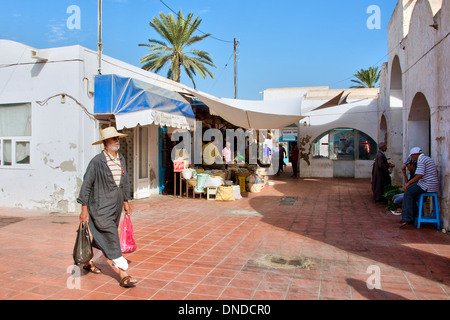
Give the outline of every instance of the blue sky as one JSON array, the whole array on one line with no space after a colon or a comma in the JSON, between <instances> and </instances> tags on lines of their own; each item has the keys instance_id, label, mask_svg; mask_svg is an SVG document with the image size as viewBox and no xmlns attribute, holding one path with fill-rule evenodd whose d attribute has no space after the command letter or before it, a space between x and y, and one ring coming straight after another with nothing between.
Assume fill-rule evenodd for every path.
<instances>
[{"instance_id":1,"label":"blue sky","mask_svg":"<svg viewBox=\"0 0 450 320\"><path fill-rule=\"evenodd\" d=\"M241 99L258 100L262 99L260 92L268 88L315 86L328 86L332 88L347 88L351 86L352 75L359 69L382 64L387 58L387 26L396 5L396 0L234 0L107 0L103 0L103 36L104 54L140 67L139 59L147 53L147 47L139 47L138 43L146 43L149 38L159 38L148 23L161 12L170 13L169 7L178 13L179 8L186 14L192 12L203 20L198 29L218 39L208 38L197 44L195 48L210 52L217 69L212 69L215 79L196 77L197 89L219 97L234 98L234 86L233 38L239 39L237 74L237 97ZM12 40L38 48L47 48L79 44L93 50L97 50L97 1L93 0L0 0L0 38ZM72 4L80 8L80 29L69 29L66 22L74 13L67 10ZM379 7L380 29L367 28L367 21L376 22L373 11L366 12L371 5ZM190 79L182 73L181 82L192 87ZM160 74L166 76L166 71L162 70Z\"/></svg>"}]
</instances>

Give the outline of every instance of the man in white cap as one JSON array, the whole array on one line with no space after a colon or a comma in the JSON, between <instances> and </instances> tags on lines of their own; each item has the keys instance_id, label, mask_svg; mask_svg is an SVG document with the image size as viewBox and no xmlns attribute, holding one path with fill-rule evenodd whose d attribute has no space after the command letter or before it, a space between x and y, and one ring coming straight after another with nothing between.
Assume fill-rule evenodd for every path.
<instances>
[{"instance_id":1,"label":"man in white cap","mask_svg":"<svg viewBox=\"0 0 450 320\"><path fill-rule=\"evenodd\" d=\"M137 281L127 274L128 262L122 255L119 238L118 228L123 208L125 210L125 214L130 215L132 211L128 201L131 199L129 182L125 168L125 161L123 156L117 152L120 146L119 139L128 135L119 133L114 127L109 127L101 131L101 139L93 143L93 145L104 144L104 150L92 159L87 168L77 201L82 205L82 211L80 217L80 222L89 222L89 228L93 238L92 244L94 248L98 249L93 258L89 263L84 266L84 269L94 273L101 273L100 269L95 266L94 262L104 255L113 262L113 265L118 268L120 279L120 285L123 287L132 287Z\"/></svg>"},{"instance_id":2,"label":"man in white cap","mask_svg":"<svg viewBox=\"0 0 450 320\"><path fill-rule=\"evenodd\" d=\"M418 146L411 149L409 156L418 163L417 164L414 178L413 178L406 183L404 187L405 192L403 201L402 218L400 228L403 228L410 224L414 223L415 214L418 212L417 202L421 193L432 192L438 192L439 188L439 183L437 169L434 161L429 157L424 155L422 151Z\"/></svg>"}]
</instances>

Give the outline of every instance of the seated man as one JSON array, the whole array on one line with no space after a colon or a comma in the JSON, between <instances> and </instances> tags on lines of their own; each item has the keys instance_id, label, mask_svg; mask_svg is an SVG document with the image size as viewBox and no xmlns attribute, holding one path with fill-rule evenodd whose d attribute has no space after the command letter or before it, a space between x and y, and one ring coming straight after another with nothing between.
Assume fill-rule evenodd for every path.
<instances>
[{"instance_id":1,"label":"seated man","mask_svg":"<svg viewBox=\"0 0 450 320\"><path fill-rule=\"evenodd\" d=\"M416 166L416 161L413 160L412 157L408 157L402 168L402 172L405 183L406 183L413 178L414 178L415 174ZM404 193L400 193L400 194L395 195L392 197L392 201L393 201L395 205L402 206ZM405 171L408 170L409 174L409 178Z\"/></svg>"},{"instance_id":2,"label":"seated man","mask_svg":"<svg viewBox=\"0 0 450 320\"><path fill-rule=\"evenodd\" d=\"M424 155L419 147L413 147L410 152L410 157L417 162L417 165L414 178L408 181L404 187L405 191L403 201L402 218L400 228L401 228L414 223L414 217L416 212L418 212L417 202L420 195L427 192L438 192L439 188L439 181L436 166L433 160L429 157Z\"/></svg>"}]
</instances>

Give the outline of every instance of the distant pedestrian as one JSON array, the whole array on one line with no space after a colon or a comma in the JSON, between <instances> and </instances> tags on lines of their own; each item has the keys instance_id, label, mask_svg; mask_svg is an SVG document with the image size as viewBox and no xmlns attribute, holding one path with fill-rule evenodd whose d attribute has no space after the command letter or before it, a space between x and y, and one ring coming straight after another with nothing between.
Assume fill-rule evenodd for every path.
<instances>
[{"instance_id":1,"label":"distant pedestrian","mask_svg":"<svg viewBox=\"0 0 450 320\"><path fill-rule=\"evenodd\" d=\"M272 151L270 147L266 144L265 143L263 150L263 163L265 164L269 164L271 159Z\"/></svg>"},{"instance_id":2,"label":"distant pedestrian","mask_svg":"<svg viewBox=\"0 0 450 320\"><path fill-rule=\"evenodd\" d=\"M225 146L222 151L222 153L223 159L226 164L228 164L232 163L232 155L231 146L231 142L227 141Z\"/></svg>"},{"instance_id":3,"label":"distant pedestrian","mask_svg":"<svg viewBox=\"0 0 450 320\"><path fill-rule=\"evenodd\" d=\"M290 163L291 161L293 172L292 177L297 178L298 164L299 150L296 142L292 142L293 146L293 147L290 152L289 159Z\"/></svg>"},{"instance_id":4,"label":"distant pedestrian","mask_svg":"<svg viewBox=\"0 0 450 320\"><path fill-rule=\"evenodd\" d=\"M278 149L279 165L278 171L276 174L276 175L280 175L280 173L284 171L284 166L286 165L284 161L284 159L287 155L286 149L284 147L280 142Z\"/></svg>"},{"instance_id":5,"label":"distant pedestrian","mask_svg":"<svg viewBox=\"0 0 450 320\"><path fill-rule=\"evenodd\" d=\"M101 139L92 145L104 143L104 150L92 159L87 168L77 201L82 205L82 210L80 216L80 222L89 222L89 228L93 238L92 244L94 248L98 249L93 258L89 263L84 266L84 269L94 273L101 273L101 271L94 263L103 255L112 261L114 266L118 269L120 278L120 285L124 287L132 287L137 281L127 274L128 264L127 260L123 257L120 244L118 230L122 209L125 209L125 214L130 215L132 211L128 201L131 199L129 182L125 168L125 160L118 152L120 146L119 139L128 135L118 133L114 127L109 127L101 131Z\"/></svg>"},{"instance_id":6,"label":"distant pedestrian","mask_svg":"<svg viewBox=\"0 0 450 320\"><path fill-rule=\"evenodd\" d=\"M377 153L373 164L371 182L372 186L373 196L375 202L381 202L386 200L382 196L384 191L384 187L391 184L391 180L389 168L396 166L393 164L388 162L385 152L386 152L387 148L386 144L382 142L379 145L379 149Z\"/></svg>"}]
</instances>

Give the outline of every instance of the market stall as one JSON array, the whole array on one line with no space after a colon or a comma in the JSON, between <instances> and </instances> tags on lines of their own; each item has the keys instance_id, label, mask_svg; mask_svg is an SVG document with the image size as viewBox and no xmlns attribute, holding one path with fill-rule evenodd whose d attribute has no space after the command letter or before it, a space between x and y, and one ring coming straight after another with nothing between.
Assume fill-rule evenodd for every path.
<instances>
[{"instance_id":1,"label":"market stall","mask_svg":"<svg viewBox=\"0 0 450 320\"><path fill-rule=\"evenodd\" d=\"M185 182L187 198L191 194L194 199L198 194L201 198L204 194L207 200L228 201L234 201L242 198L242 193L249 192L260 192L267 183L269 179L265 168L261 168L256 165L242 165L230 164L226 169L218 170L220 169L207 170L200 168L186 168L181 171L181 175Z\"/></svg>"}]
</instances>

